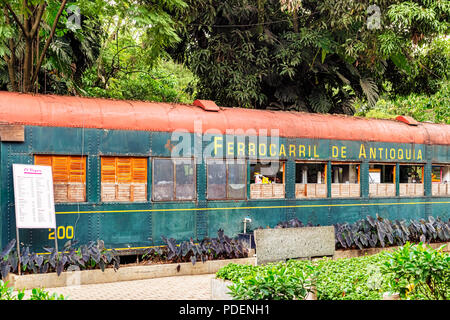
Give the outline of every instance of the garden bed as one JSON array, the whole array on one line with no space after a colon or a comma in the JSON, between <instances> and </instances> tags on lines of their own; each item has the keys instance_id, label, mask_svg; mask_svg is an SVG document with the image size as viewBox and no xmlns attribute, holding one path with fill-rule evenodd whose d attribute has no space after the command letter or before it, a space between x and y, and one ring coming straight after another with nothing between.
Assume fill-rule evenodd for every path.
<instances>
[{"instance_id":1,"label":"garden bed","mask_svg":"<svg viewBox=\"0 0 450 320\"><path fill-rule=\"evenodd\" d=\"M36 288L47 288L91 284L106 283L111 282L139 280L173 276L190 275L211 274L215 273L221 268L229 263L240 264L247 264L256 265L256 257L220 260L208 260L203 263L199 262L194 265L190 262L182 263L175 263L128 266L122 266L116 271L112 268L107 268L103 271L99 269L94 270L68 271L62 272L58 277L57 273L32 274L20 275L10 273L4 281L8 281L8 286L13 286L16 290Z\"/></svg>"}]
</instances>

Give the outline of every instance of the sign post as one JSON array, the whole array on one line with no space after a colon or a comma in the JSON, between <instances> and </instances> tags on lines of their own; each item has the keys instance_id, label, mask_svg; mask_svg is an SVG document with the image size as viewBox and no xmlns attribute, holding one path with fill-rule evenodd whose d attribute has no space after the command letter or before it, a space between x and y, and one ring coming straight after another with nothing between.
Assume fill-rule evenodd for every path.
<instances>
[{"instance_id":1,"label":"sign post","mask_svg":"<svg viewBox=\"0 0 450 320\"><path fill-rule=\"evenodd\" d=\"M19 228L29 228L33 229L46 228L55 229L56 235L56 224L54 204L52 169L50 166L42 166L22 164L13 164L14 193L15 203L16 230L18 259L18 265L19 275L21 274L20 265L20 253ZM57 238L55 235L55 247L57 253L58 251Z\"/></svg>"}]
</instances>

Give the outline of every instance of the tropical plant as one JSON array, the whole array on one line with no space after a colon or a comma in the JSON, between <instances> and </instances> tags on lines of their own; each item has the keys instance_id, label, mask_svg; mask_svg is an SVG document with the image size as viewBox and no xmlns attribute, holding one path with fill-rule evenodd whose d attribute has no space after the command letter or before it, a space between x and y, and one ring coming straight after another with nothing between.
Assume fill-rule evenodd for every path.
<instances>
[{"instance_id":1,"label":"tropical plant","mask_svg":"<svg viewBox=\"0 0 450 320\"><path fill-rule=\"evenodd\" d=\"M64 246L61 252L57 252L55 248L43 248L48 254L42 254L30 253L29 247L22 247L20 254L20 263L21 271L26 272L39 273L56 272L58 276L66 269L71 266L81 269L91 269L99 267L103 272L107 265L112 265L115 271L120 267L120 258L114 249L108 250L106 249L102 240L96 242L92 241L85 245L82 245L77 249L73 247L79 242L68 240ZM3 279L7 276L9 272L17 272L19 264L17 252L14 248L16 240L12 239L4 249L0 255L0 274Z\"/></svg>"},{"instance_id":2,"label":"tropical plant","mask_svg":"<svg viewBox=\"0 0 450 320\"><path fill-rule=\"evenodd\" d=\"M392 292L399 292L402 299L407 299L414 298L434 300L446 300L450 299L450 255L442 251L445 245L436 250L422 244L422 242L416 245L407 242L404 246L392 252L386 253L387 259L383 264L381 271L389 280L389 284Z\"/></svg>"},{"instance_id":3,"label":"tropical plant","mask_svg":"<svg viewBox=\"0 0 450 320\"><path fill-rule=\"evenodd\" d=\"M403 94L414 92L417 88L402 86L403 78L410 76L417 79L419 74L424 78L421 86L430 92L435 77L442 79L442 73L437 73L416 51L432 42L435 38L448 33L447 19L450 9L445 1L350 1L264 0L237 0L227 1L205 0L190 0L188 11L178 18L184 22L179 31L181 42L171 53L176 58L185 62L198 78L198 94L200 98L211 99L224 106L354 114L353 103L356 99L363 99L371 108L385 91L384 83L388 81L391 85L406 88Z\"/></svg>"},{"instance_id":4,"label":"tropical plant","mask_svg":"<svg viewBox=\"0 0 450 320\"><path fill-rule=\"evenodd\" d=\"M199 243L195 244L192 238L188 241L183 241L177 244L175 239L162 236L162 239L166 245L161 247L151 247L143 256L144 259L151 260L159 259L159 260L175 262L186 262L191 261L194 266L197 261L202 261L203 263L208 260L219 259L229 259L246 257L248 255L248 251L239 240L232 239L225 235L223 230L219 228L217 238L205 238Z\"/></svg>"},{"instance_id":5,"label":"tropical plant","mask_svg":"<svg viewBox=\"0 0 450 320\"><path fill-rule=\"evenodd\" d=\"M117 70L136 71L132 66L138 60L149 66L164 53L164 49L178 40L174 27L176 22L169 15L185 7L183 0L171 0L159 2L155 4L140 0L118 0L114 1L100 0L89 1L83 0L28 0L24 1L12 0L0 0L0 63L0 80L0 88L13 91L54 93L76 95L84 94L81 80L84 71L93 66L97 67L98 82L108 80ZM131 48L129 43L121 42L123 34L131 35L135 40L133 44L134 51L141 52L135 61L131 61L125 66L120 63L120 55ZM114 46L115 51L105 50L108 46Z\"/></svg>"},{"instance_id":6,"label":"tropical plant","mask_svg":"<svg viewBox=\"0 0 450 320\"><path fill-rule=\"evenodd\" d=\"M353 223L338 223L334 224L335 230L336 249L362 248L370 248L379 246L384 247L388 245L404 245L407 241L414 242L444 242L450 240L450 219L446 221L438 217L429 216L427 220L423 219L416 220L410 219L409 223L405 220L391 220L383 218L376 214L376 218L368 216ZM281 228L304 227L304 224L296 218L286 221L278 223L274 228ZM310 222L306 226L313 226Z\"/></svg>"},{"instance_id":7,"label":"tropical plant","mask_svg":"<svg viewBox=\"0 0 450 320\"><path fill-rule=\"evenodd\" d=\"M241 300L304 300L311 289L311 281L308 279L307 274L304 270L297 268L295 262L288 262L284 263L269 264L262 266L253 268L238 266L244 272L240 272L239 277L236 276L236 270L230 272L230 269L236 268L235 265L228 267L224 270L220 270L216 276L231 280L233 280L233 284L229 286L230 292L234 299Z\"/></svg>"}]
</instances>

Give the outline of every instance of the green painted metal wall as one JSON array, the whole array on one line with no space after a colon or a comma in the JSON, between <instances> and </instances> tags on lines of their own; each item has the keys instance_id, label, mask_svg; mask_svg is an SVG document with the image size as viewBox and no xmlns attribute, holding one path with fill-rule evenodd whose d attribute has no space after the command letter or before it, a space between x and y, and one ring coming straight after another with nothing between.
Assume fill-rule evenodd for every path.
<instances>
[{"instance_id":1,"label":"green painted metal wall","mask_svg":"<svg viewBox=\"0 0 450 320\"><path fill-rule=\"evenodd\" d=\"M224 229L226 234L233 236L242 231L244 217L250 217L252 221L251 227L272 227L279 222L296 217L305 223L328 225L340 222L352 222L370 215L378 215L392 219L424 218L429 215L449 219L450 197L431 197L431 163L450 164L450 146L435 146L368 142L286 138L269 138L264 141L256 141L254 137L247 137L242 141L232 135L215 140L218 135L197 136L189 134L183 138L172 140L171 133L161 132L131 131L25 126L25 143L0 142L1 180L1 194L0 247L15 236L15 224L12 163L33 163L33 155L38 154L87 155L87 181L86 190L87 202L56 204L56 219L58 227L56 235L48 230L20 230L21 241L38 251L44 246L53 246L53 236L57 237L61 247L71 237L85 243L91 240L102 239L107 246L118 248L137 248L162 244L161 235L182 240L193 238L214 237L219 228ZM196 157L197 189L197 199L193 201L166 202L160 203L151 201L151 160L148 169L148 200L141 203L102 203L100 195L100 157L104 155L159 157L171 157L170 149L188 140L190 154ZM256 157L281 159L286 161L286 198L276 200L206 201L206 174L205 159L216 155L233 158L242 155L240 142L244 143L245 157L251 159ZM327 182L331 181L331 161L356 161L361 163L361 198L337 199L329 197L325 199L295 199L295 160L311 160L326 161L328 168ZM394 197L373 199L369 198L368 168L371 161L399 163L420 163L425 165L425 197ZM259 144L266 144L266 155L250 153L252 142L259 149ZM331 195L331 186L329 182L327 194ZM251 190L247 187L247 198ZM249 169L246 180L250 179Z\"/></svg>"}]
</instances>

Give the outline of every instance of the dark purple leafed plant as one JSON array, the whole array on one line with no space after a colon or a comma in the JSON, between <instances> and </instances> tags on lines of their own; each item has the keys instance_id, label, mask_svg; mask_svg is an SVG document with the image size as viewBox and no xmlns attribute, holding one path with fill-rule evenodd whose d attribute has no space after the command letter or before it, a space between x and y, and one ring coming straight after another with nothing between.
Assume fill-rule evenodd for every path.
<instances>
[{"instance_id":1,"label":"dark purple leafed plant","mask_svg":"<svg viewBox=\"0 0 450 320\"><path fill-rule=\"evenodd\" d=\"M22 272L39 273L56 272L58 276L65 270L70 267L74 267L81 270L87 269L100 268L103 272L107 265L112 265L115 271L120 267L120 259L117 253L114 249L108 250L106 249L102 240L96 242L92 241L85 245L81 245L77 250L74 246L79 242L68 240L65 244L61 252L56 252L56 248L44 248L47 254L42 254L30 253L29 247L23 247L20 253L21 268ZM8 244L2 252L0 256L0 274L3 279L7 276L9 272L18 272L18 261L17 250L13 249L17 240L13 239Z\"/></svg>"},{"instance_id":2,"label":"dark purple leafed plant","mask_svg":"<svg viewBox=\"0 0 450 320\"><path fill-rule=\"evenodd\" d=\"M178 262L187 262L191 261L194 266L197 261L205 262L206 260L221 259L227 259L247 257L248 253L247 249L243 246L242 242L238 240L232 239L225 235L223 230L219 229L217 238L206 238L195 244L192 238L188 241L183 241L177 244L175 239L162 236L162 240L167 245L163 246L150 248L144 255L144 259L152 260L157 259L165 261Z\"/></svg>"},{"instance_id":3,"label":"dark purple leafed plant","mask_svg":"<svg viewBox=\"0 0 450 320\"><path fill-rule=\"evenodd\" d=\"M408 224L405 220L391 220L379 217L377 213L376 218L369 216L364 219L359 220L354 223L338 223L334 225L335 229L335 233L336 249L362 248L384 247L388 245L404 245L407 241L412 242L444 242L450 240L450 220L441 220L439 217L435 218L429 215L428 219L410 220ZM296 218L287 221L281 222L274 228L281 228L304 227L303 223ZM306 226L313 226L309 222Z\"/></svg>"}]
</instances>

